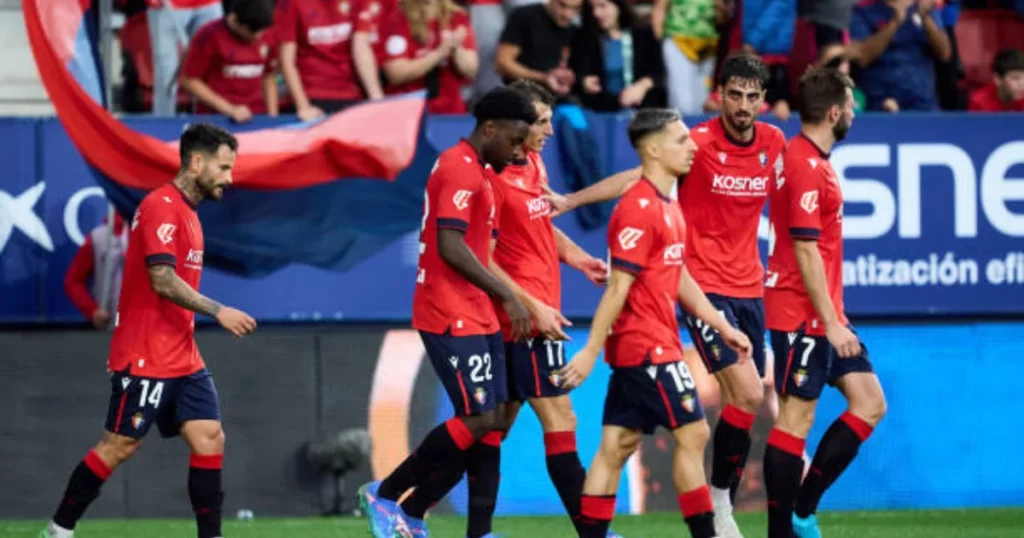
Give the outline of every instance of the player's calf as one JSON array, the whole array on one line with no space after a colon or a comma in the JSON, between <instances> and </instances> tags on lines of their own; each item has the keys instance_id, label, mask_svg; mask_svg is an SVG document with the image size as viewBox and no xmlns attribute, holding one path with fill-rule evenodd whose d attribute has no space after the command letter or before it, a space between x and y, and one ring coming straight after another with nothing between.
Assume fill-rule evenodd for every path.
<instances>
[{"instance_id":1,"label":"player's calf","mask_svg":"<svg viewBox=\"0 0 1024 538\"><path fill-rule=\"evenodd\" d=\"M221 536L222 509L224 496L222 485L222 473L225 436L219 420L195 420L186 422L182 425L181 432L183 437L192 450L189 463L188 481L188 492L196 520L199 538L215 538Z\"/></svg>"},{"instance_id":2,"label":"player's calf","mask_svg":"<svg viewBox=\"0 0 1024 538\"><path fill-rule=\"evenodd\" d=\"M705 481L703 466L703 453L710 437L710 429L705 420L701 419L676 428L673 433L676 442L673 479L678 495L677 500L685 522L694 538L710 538L715 536L714 511L710 491Z\"/></svg>"},{"instance_id":3,"label":"player's calf","mask_svg":"<svg viewBox=\"0 0 1024 538\"><path fill-rule=\"evenodd\" d=\"M713 452L711 483L711 490L716 512L720 517L725 517L732 512L732 500L740 482L750 449L751 441L750 432L756 417L757 412L763 402L763 390L757 371L751 363L736 363L717 371L716 376L719 383L725 404L715 430Z\"/></svg>"},{"instance_id":4,"label":"player's calf","mask_svg":"<svg viewBox=\"0 0 1024 538\"><path fill-rule=\"evenodd\" d=\"M580 538L606 538L614 514L615 498L622 469L628 459L636 450L640 444L642 432L612 425L603 427L601 444L593 460L584 485L579 519L576 526Z\"/></svg>"}]
</instances>

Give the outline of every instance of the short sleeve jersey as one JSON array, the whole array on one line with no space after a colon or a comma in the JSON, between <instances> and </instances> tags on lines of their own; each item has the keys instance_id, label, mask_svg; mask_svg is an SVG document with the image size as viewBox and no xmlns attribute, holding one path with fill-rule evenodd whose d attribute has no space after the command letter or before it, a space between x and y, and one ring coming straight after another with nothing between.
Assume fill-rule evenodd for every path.
<instances>
[{"instance_id":1,"label":"short sleeve jersey","mask_svg":"<svg viewBox=\"0 0 1024 538\"><path fill-rule=\"evenodd\" d=\"M490 178L493 174L480 160L474 148L464 140L442 153L427 182L423 221L420 239L420 254L413 303L412 324L415 329L437 334L449 333L455 336L490 334L498 333L499 325L488 295L481 289L473 285L441 258L437 242L437 229L449 228L463 231L465 244L485 267L489 266L491 237L495 229L495 201Z\"/></svg>"},{"instance_id":2,"label":"short sleeve jersey","mask_svg":"<svg viewBox=\"0 0 1024 538\"><path fill-rule=\"evenodd\" d=\"M786 144L784 136L776 127L757 121L754 126L754 136L750 143L739 142L728 135L720 117L696 126L691 132L698 149L691 171L681 181L679 188L679 201L687 223L687 242L686 261L687 269L703 291L736 298L760 298L763 294L763 269L758 249L758 227L770 184L782 167L782 154Z\"/></svg>"},{"instance_id":3,"label":"short sleeve jersey","mask_svg":"<svg viewBox=\"0 0 1024 538\"><path fill-rule=\"evenodd\" d=\"M632 273L636 278L629 291L623 308L614 324L605 349L606 360L612 367L632 367L647 364L658 364L682 360L682 350L676 313L677 298L684 261L686 226L679 205L664 195L648 180L643 179L627 191L613 211L608 230L608 240L612 268Z\"/></svg>"},{"instance_id":4,"label":"short sleeve jersey","mask_svg":"<svg viewBox=\"0 0 1024 538\"><path fill-rule=\"evenodd\" d=\"M172 378L190 375L205 367L194 340L194 313L157 295L151 286L148 273L150 265L167 264L191 288L198 290L203 266L203 232L196 212L178 188L171 182L155 190L146 196L135 212L131 225L123 279L108 363L109 370L126 371L132 375L159 378Z\"/></svg>"},{"instance_id":5,"label":"short sleeve jersey","mask_svg":"<svg viewBox=\"0 0 1024 538\"><path fill-rule=\"evenodd\" d=\"M209 22L199 30L189 46L182 68L183 76L201 80L215 92L234 105L247 105L253 113L260 114L267 112L263 97L262 78L276 70L277 62L272 30L263 33L260 38L253 41L246 41L232 32L223 19ZM199 102L196 107L197 113L210 113L214 110Z\"/></svg>"},{"instance_id":6,"label":"short sleeve jersey","mask_svg":"<svg viewBox=\"0 0 1024 538\"><path fill-rule=\"evenodd\" d=\"M824 335L824 328L814 309L802 279L794 248L794 239L815 240L823 261L828 292L840 321L846 323L843 302L842 260L842 231L843 199L839 180L828 159L829 155L821 151L814 142L801 134L790 140L786 154L783 175L774 183L769 202L771 223L765 299L766 325L771 330L793 331L803 326L809 334Z\"/></svg>"},{"instance_id":7,"label":"short sleeve jersey","mask_svg":"<svg viewBox=\"0 0 1024 538\"><path fill-rule=\"evenodd\" d=\"M351 40L361 5L353 0L281 0L276 9L274 30L280 43L296 43L296 65L306 94L313 99L346 100L362 99L363 93L357 78L351 52Z\"/></svg>"},{"instance_id":8,"label":"short sleeve jersey","mask_svg":"<svg viewBox=\"0 0 1024 538\"><path fill-rule=\"evenodd\" d=\"M530 151L525 158L506 167L493 182L498 211L500 232L494 252L494 260L525 291L545 304L560 310L560 263L549 204L544 198L544 188L549 182L540 154ZM499 304L495 303L495 309L500 321L503 333L508 338L511 334L511 322Z\"/></svg>"},{"instance_id":9,"label":"short sleeve jersey","mask_svg":"<svg viewBox=\"0 0 1024 538\"><path fill-rule=\"evenodd\" d=\"M468 15L460 9L452 14L448 29L440 29L438 19L431 20L428 25L427 40L422 44L413 37L407 18L401 9L394 9L381 24L381 40L383 48L383 64L398 59L415 60L427 54L439 46L443 33L456 31L461 28L465 28L466 36L460 48L476 50L476 43ZM427 80L436 76L436 94L432 92L428 104L429 112L437 114L463 114L467 112L466 103L462 96L462 86L469 82L460 76L450 58L441 62L436 73L414 81L398 85L389 85L386 89L389 94L406 93L426 88L432 83Z\"/></svg>"}]
</instances>

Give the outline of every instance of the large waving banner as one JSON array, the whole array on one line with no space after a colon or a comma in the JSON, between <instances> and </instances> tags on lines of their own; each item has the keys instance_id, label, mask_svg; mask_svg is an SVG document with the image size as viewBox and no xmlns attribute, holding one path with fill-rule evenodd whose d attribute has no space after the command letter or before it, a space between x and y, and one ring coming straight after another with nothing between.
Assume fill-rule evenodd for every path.
<instances>
[{"instance_id":1,"label":"large waving banner","mask_svg":"<svg viewBox=\"0 0 1024 538\"><path fill-rule=\"evenodd\" d=\"M343 271L417 225L423 184L436 153L424 140L424 95L417 94L355 107L311 125L282 126L239 134L239 157L234 175L236 190L221 204L203 208L201 212L207 236L207 265L237 275L262 276L295 262ZM94 49L83 21L92 4L91 0L24 0L23 6L28 36L43 81L68 136L97 175L98 181L121 212L129 216L146 192L170 180L180 168L176 140L164 140L133 130L103 109ZM389 203L370 209L366 202L386 198Z\"/></svg>"}]
</instances>

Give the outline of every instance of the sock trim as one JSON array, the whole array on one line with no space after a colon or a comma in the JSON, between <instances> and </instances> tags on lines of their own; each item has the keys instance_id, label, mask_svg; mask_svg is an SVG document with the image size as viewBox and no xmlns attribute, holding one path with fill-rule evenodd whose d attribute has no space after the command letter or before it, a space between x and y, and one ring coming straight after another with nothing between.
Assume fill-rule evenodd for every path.
<instances>
[{"instance_id":1,"label":"sock trim","mask_svg":"<svg viewBox=\"0 0 1024 538\"><path fill-rule=\"evenodd\" d=\"M616 501L616 495L588 495L584 494L581 498L581 516L590 519L600 521L610 521L613 519Z\"/></svg>"},{"instance_id":2,"label":"sock trim","mask_svg":"<svg viewBox=\"0 0 1024 538\"><path fill-rule=\"evenodd\" d=\"M562 454L573 453L577 451L576 438L576 433L573 431L560 431L556 432L548 432L544 433L544 437L545 453L548 457Z\"/></svg>"},{"instance_id":3,"label":"sock trim","mask_svg":"<svg viewBox=\"0 0 1024 538\"><path fill-rule=\"evenodd\" d=\"M755 420L755 415L732 405L726 405L721 414L721 420L739 429L750 431Z\"/></svg>"},{"instance_id":4,"label":"sock trim","mask_svg":"<svg viewBox=\"0 0 1024 538\"><path fill-rule=\"evenodd\" d=\"M773 428L770 432L768 437L767 444L783 451L802 458L806 443L805 439L801 439L781 430L777 428Z\"/></svg>"},{"instance_id":5,"label":"sock trim","mask_svg":"<svg viewBox=\"0 0 1024 538\"><path fill-rule=\"evenodd\" d=\"M447 431L454 442L459 449L464 451L470 448L475 442L473 435L465 424L459 418L452 418L445 423Z\"/></svg>"},{"instance_id":6,"label":"sock trim","mask_svg":"<svg viewBox=\"0 0 1024 538\"><path fill-rule=\"evenodd\" d=\"M223 465L223 454L209 455L201 455L192 453L190 456L189 466L193 468L211 470L221 470Z\"/></svg>"},{"instance_id":7,"label":"sock trim","mask_svg":"<svg viewBox=\"0 0 1024 538\"><path fill-rule=\"evenodd\" d=\"M83 459L83 463L99 478L104 481L106 481L112 473L112 471L99 456L95 450L90 450Z\"/></svg>"},{"instance_id":8,"label":"sock trim","mask_svg":"<svg viewBox=\"0 0 1024 538\"><path fill-rule=\"evenodd\" d=\"M503 432L499 430L492 430L483 436L479 442L485 445L490 446L495 448L499 448L501 444L503 437Z\"/></svg>"},{"instance_id":9,"label":"sock trim","mask_svg":"<svg viewBox=\"0 0 1024 538\"><path fill-rule=\"evenodd\" d=\"M701 514L713 512L713 505L710 490L706 484L692 490L678 495L677 500L681 511L685 519Z\"/></svg>"},{"instance_id":10,"label":"sock trim","mask_svg":"<svg viewBox=\"0 0 1024 538\"><path fill-rule=\"evenodd\" d=\"M863 443L873 432L873 427L864 420L848 411L845 411L839 418L839 420L846 424L858 437Z\"/></svg>"}]
</instances>

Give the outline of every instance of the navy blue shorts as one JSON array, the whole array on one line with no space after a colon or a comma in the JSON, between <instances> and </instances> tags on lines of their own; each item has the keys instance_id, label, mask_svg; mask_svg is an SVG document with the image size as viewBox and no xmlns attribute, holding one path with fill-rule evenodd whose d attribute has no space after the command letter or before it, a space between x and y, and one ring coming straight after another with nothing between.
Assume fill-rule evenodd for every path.
<instances>
[{"instance_id":1,"label":"navy blue shorts","mask_svg":"<svg viewBox=\"0 0 1024 538\"><path fill-rule=\"evenodd\" d=\"M780 394L790 394L806 400L818 400L826 384L834 386L843 375L856 372L872 372L873 368L870 362L867 347L861 342L862 353L856 358L840 358L825 336L808 336L802 328L794 332L770 330L770 339L774 354L775 389Z\"/></svg>"},{"instance_id":2,"label":"navy blue shorts","mask_svg":"<svg viewBox=\"0 0 1024 538\"><path fill-rule=\"evenodd\" d=\"M622 368L614 368L610 379L604 408L603 425L617 426L652 434L658 425L670 430L704 419L704 413L697 394L695 383L685 362L678 362Z\"/></svg>"},{"instance_id":3,"label":"navy blue shorts","mask_svg":"<svg viewBox=\"0 0 1024 538\"><path fill-rule=\"evenodd\" d=\"M475 416L497 409L497 404L508 401L508 389L504 345L500 332L489 335L456 336L419 331L427 354L452 403L457 416Z\"/></svg>"},{"instance_id":4,"label":"navy blue shorts","mask_svg":"<svg viewBox=\"0 0 1024 538\"><path fill-rule=\"evenodd\" d=\"M141 440L155 422L163 438L178 436L182 423L193 420L220 420L218 396L212 375L208 370L203 369L189 376L163 379L132 376L122 372L116 372L111 377L111 393L105 425L106 431Z\"/></svg>"},{"instance_id":5,"label":"navy blue shorts","mask_svg":"<svg viewBox=\"0 0 1024 538\"><path fill-rule=\"evenodd\" d=\"M713 294L707 294L709 301L730 324L747 335L752 345L752 359L761 378L765 376L765 317L762 299L734 298ZM696 317L684 312L684 317L689 333L699 355L710 373L714 374L726 367L736 363L739 358L736 352L727 346L718 332Z\"/></svg>"},{"instance_id":6,"label":"navy blue shorts","mask_svg":"<svg viewBox=\"0 0 1024 538\"><path fill-rule=\"evenodd\" d=\"M568 394L569 391L564 388L555 372L565 366L564 341L532 338L522 342L505 342L506 361L508 366L509 388L510 400L521 402L533 398L553 397Z\"/></svg>"}]
</instances>

